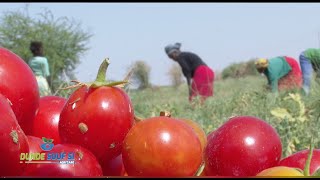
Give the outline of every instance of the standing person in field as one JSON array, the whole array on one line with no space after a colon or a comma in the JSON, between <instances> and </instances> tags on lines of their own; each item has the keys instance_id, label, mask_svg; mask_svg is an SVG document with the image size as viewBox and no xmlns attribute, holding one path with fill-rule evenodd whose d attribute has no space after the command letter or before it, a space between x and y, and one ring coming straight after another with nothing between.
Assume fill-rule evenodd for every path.
<instances>
[{"instance_id":1,"label":"standing person in field","mask_svg":"<svg viewBox=\"0 0 320 180\"><path fill-rule=\"evenodd\" d=\"M206 65L204 61L197 55L191 52L184 52L180 51L181 43L176 43L172 45L170 44L165 47L165 51L169 58L179 63L183 73L186 78L188 86L189 92L189 101L191 102L195 96L201 96L201 103L207 98L213 95L213 89L214 73L212 69Z\"/></svg>"},{"instance_id":2,"label":"standing person in field","mask_svg":"<svg viewBox=\"0 0 320 180\"><path fill-rule=\"evenodd\" d=\"M266 75L268 82L268 89L271 89L272 92L276 92L284 90L301 89L302 83L302 75L298 62L293 58L285 56L281 56L277 57L268 59L262 58L258 59L255 63L257 69L259 73L263 73Z\"/></svg>"},{"instance_id":3,"label":"standing person in field","mask_svg":"<svg viewBox=\"0 0 320 180\"><path fill-rule=\"evenodd\" d=\"M317 72L316 73L316 77L319 78L320 78L320 49L313 48L309 48L302 52L299 57L300 64L303 76L303 88L304 92L308 95L310 93L311 79L312 81L313 71Z\"/></svg>"},{"instance_id":4,"label":"standing person in field","mask_svg":"<svg viewBox=\"0 0 320 180\"><path fill-rule=\"evenodd\" d=\"M30 45L30 51L32 52L33 56L29 61L29 65L33 71L36 77L36 81L37 80L40 93L40 96L46 96L51 94L51 91L48 83L50 74L49 69L48 61L46 57L44 56L43 51L43 47L42 42L37 41L33 41Z\"/></svg>"}]
</instances>

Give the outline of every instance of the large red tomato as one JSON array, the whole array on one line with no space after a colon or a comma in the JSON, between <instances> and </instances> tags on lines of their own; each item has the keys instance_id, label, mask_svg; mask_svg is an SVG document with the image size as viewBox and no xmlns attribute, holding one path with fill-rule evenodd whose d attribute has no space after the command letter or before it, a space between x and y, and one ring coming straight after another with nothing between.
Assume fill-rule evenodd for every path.
<instances>
[{"instance_id":1,"label":"large red tomato","mask_svg":"<svg viewBox=\"0 0 320 180\"><path fill-rule=\"evenodd\" d=\"M103 175L106 176L124 176L125 172L125 169L123 163L122 156L120 153L120 155L106 162L102 165Z\"/></svg>"},{"instance_id":2,"label":"large red tomato","mask_svg":"<svg viewBox=\"0 0 320 180\"><path fill-rule=\"evenodd\" d=\"M304 170L306 161L310 150L306 149L295 153L281 160L280 163L281 166L285 166L289 167L298 168L302 170ZM320 149L314 149L313 152L309 170L311 175L320 169Z\"/></svg>"},{"instance_id":3,"label":"large red tomato","mask_svg":"<svg viewBox=\"0 0 320 180\"><path fill-rule=\"evenodd\" d=\"M12 52L7 49L0 47L0 93L4 95L10 101L12 109L15 114L20 126L26 135L30 135L32 131L32 122L35 116L37 109L39 105L39 94L38 85L35 76L32 71L30 67L18 56Z\"/></svg>"},{"instance_id":4,"label":"large red tomato","mask_svg":"<svg viewBox=\"0 0 320 180\"><path fill-rule=\"evenodd\" d=\"M25 172L21 175L26 176L41 176L62 177L85 176L102 176L102 170L100 165L94 155L88 150L82 147L77 145L65 144L60 144L54 146L52 150L46 153L46 157L50 153L59 153L60 158L63 151L65 154L65 158L63 158L63 161L68 161L68 156L72 153L74 153L74 164L50 163L38 163L33 166L28 166L25 170Z\"/></svg>"},{"instance_id":5,"label":"large red tomato","mask_svg":"<svg viewBox=\"0 0 320 180\"><path fill-rule=\"evenodd\" d=\"M190 126L181 120L160 116L146 119L134 125L126 136L122 152L122 156L125 169L129 176L194 176L201 164L202 160L202 150L200 141L196 134Z\"/></svg>"},{"instance_id":6,"label":"large red tomato","mask_svg":"<svg viewBox=\"0 0 320 180\"><path fill-rule=\"evenodd\" d=\"M205 152L205 174L209 176L253 176L265 169L278 165L282 152L282 147L281 140L275 129L266 122L258 118L250 116L238 116L230 119L212 133L214 134L209 136Z\"/></svg>"},{"instance_id":7,"label":"large red tomato","mask_svg":"<svg viewBox=\"0 0 320 180\"><path fill-rule=\"evenodd\" d=\"M58 125L60 118L60 114L67 100L65 98L57 96L45 96L40 98L39 110L38 110L35 118L33 124L33 136L39 137L40 138L44 137L46 138L53 139L55 144L59 144L60 142L60 138L59 134Z\"/></svg>"},{"instance_id":8,"label":"large red tomato","mask_svg":"<svg viewBox=\"0 0 320 180\"><path fill-rule=\"evenodd\" d=\"M20 162L20 154L29 152L28 142L26 136L20 127L12 110L7 100L4 96L0 94L0 118L1 116L0 123L0 153L1 157L0 162L0 176L19 176L23 171L26 165L26 164Z\"/></svg>"},{"instance_id":9,"label":"large red tomato","mask_svg":"<svg viewBox=\"0 0 320 180\"><path fill-rule=\"evenodd\" d=\"M60 115L59 132L62 143L67 143L80 145L91 151L97 158L101 164L112 159L121 154L121 150L124 138L133 124L134 120L134 111L129 96L121 89L117 87L102 86L96 87L81 86L73 93L71 95L67 101Z\"/></svg>"}]
</instances>

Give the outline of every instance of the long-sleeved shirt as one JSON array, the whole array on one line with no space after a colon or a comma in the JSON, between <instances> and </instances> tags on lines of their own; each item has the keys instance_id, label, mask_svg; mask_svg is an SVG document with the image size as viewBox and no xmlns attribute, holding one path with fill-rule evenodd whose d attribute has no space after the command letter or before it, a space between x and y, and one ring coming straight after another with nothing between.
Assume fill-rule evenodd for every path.
<instances>
[{"instance_id":1,"label":"long-sleeved shirt","mask_svg":"<svg viewBox=\"0 0 320 180\"><path fill-rule=\"evenodd\" d=\"M270 58L268 61L268 67L264 72L268 80L268 84L271 86L272 92L277 92L278 90L278 83L279 79L283 77L288 74L291 70L292 69L283 56L279 56L281 57Z\"/></svg>"},{"instance_id":2,"label":"long-sleeved shirt","mask_svg":"<svg viewBox=\"0 0 320 180\"><path fill-rule=\"evenodd\" d=\"M304 51L304 55L312 64L314 69L315 68L320 68L320 49L314 48L310 48Z\"/></svg>"},{"instance_id":3,"label":"long-sleeved shirt","mask_svg":"<svg viewBox=\"0 0 320 180\"><path fill-rule=\"evenodd\" d=\"M181 52L178 57L177 61L181 67L182 69L182 71L187 80L188 85L190 86L190 82L194 75L194 73L197 67L201 65L206 65L199 56L193 53L189 52Z\"/></svg>"}]
</instances>

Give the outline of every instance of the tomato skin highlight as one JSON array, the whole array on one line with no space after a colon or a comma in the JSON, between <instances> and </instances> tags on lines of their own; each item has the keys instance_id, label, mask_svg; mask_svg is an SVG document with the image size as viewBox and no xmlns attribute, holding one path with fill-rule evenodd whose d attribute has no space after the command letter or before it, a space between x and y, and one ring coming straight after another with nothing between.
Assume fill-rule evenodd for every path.
<instances>
[{"instance_id":1,"label":"tomato skin highlight","mask_svg":"<svg viewBox=\"0 0 320 180\"><path fill-rule=\"evenodd\" d=\"M255 176L259 177L264 176L273 177L277 177L286 176L284 177L292 176L296 177L300 176L304 176L304 174L303 174L297 170L293 168L291 168L284 166L276 166L274 167L273 167L266 169L262 171Z\"/></svg>"},{"instance_id":2,"label":"tomato skin highlight","mask_svg":"<svg viewBox=\"0 0 320 180\"><path fill-rule=\"evenodd\" d=\"M39 108L33 122L33 131L32 135L40 138L44 137L46 138L53 139L54 144L60 144L60 138L59 133L58 126L60 119L60 114L67 100L67 99L62 97L56 96L45 96L40 98L39 104Z\"/></svg>"},{"instance_id":3,"label":"tomato skin highlight","mask_svg":"<svg viewBox=\"0 0 320 180\"><path fill-rule=\"evenodd\" d=\"M31 135L32 131L32 122L34 118L39 105L39 98L40 98L38 86L36 78L33 72L26 62L25 62L17 55L11 51L5 48L0 48L0 93L10 100L11 107L22 130L24 131L25 135Z\"/></svg>"},{"instance_id":4,"label":"tomato skin highlight","mask_svg":"<svg viewBox=\"0 0 320 180\"><path fill-rule=\"evenodd\" d=\"M280 160L282 152L282 147L281 140L275 129L266 122L258 118L251 116L237 116L230 119L212 133L208 135L208 144L205 150L205 174L209 176L254 176L259 172L269 167L277 166Z\"/></svg>"},{"instance_id":5,"label":"tomato skin highlight","mask_svg":"<svg viewBox=\"0 0 320 180\"><path fill-rule=\"evenodd\" d=\"M279 165L284 166L295 168L298 168L304 170L305 164L310 150L308 149L300 151L299 151L285 158L284 158L280 161ZM313 152L309 170L311 175L320 169L320 149L314 149Z\"/></svg>"},{"instance_id":6,"label":"tomato skin highlight","mask_svg":"<svg viewBox=\"0 0 320 180\"><path fill-rule=\"evenodd\" d=\"M6 98L0 93L0 118L1 116L0 125L0 153L1 157L0 164L0 176L19 176L23 172L26 167L26 164L20 162L20 153L29 153L29 147L27 137L19 125L15 115L8 102Z\"/></svg>"},{"instance_id":7,"label":"tomato skin highlight","mask_svg":"<svg viewBox=\"0 0 320 180\"><path fill-rule=\"evenodd\" d=\"M61 112L59 124L59 131L61 142L62 143L76 144L88 149L96 156L102 166L107 161L120 155L124 138L133 124L134 120L134 113L130 98L122 89L115 87L108 87L104 86L97 88L89 88L86 86L82 86L72 93Z\"/></svg>"},{"instance_id":8,"label":"tomato skin highlight","mask_svg":"<svg viewBox=\"0 0 320 180\"><path fill-rule=\"evenodd\" d=\"M201 142L191 127L183 121L167 117L153 117L141 121L131 128L124 141L124 145L122 151L122 155L124 166L128 176L169 176L173 177L180 176L193 176L200 167L202 160Z\"/></svg>"}]
</instances>

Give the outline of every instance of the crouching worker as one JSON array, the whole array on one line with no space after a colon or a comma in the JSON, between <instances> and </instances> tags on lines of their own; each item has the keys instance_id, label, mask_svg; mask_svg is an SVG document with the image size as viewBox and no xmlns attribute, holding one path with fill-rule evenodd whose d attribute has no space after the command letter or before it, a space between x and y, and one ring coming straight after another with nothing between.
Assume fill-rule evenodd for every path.
<instances>
[{"instance_id":1,"label":"crouching worker","mask_svg":"<svg viewBox=\"0 0 320 180\"><path fill-rule=\"evenodd\" d=\"M268 83L268 88L270 88L272 92L276 92L286 90L300 89L302 86L302 75L298 62L294 59L290 57L284 56L280 56L274 58L266 59L262 58L258 59L255 63L257 69L259 73L265 73L263 74L267 77Z\"/></svg>"},{"instance_id":2,"label":"crouching worker","mask_svg":"<svg viewBox=\"0 0 320 180\"><path fill-rule=\"evenodd\" d=\"M185 77L187 81L189 92L189 101L191 102L196 96L200 96L202 104L208 97L213 96L214 86L214 71L208 66L206 64L199 56L191 52L180 51L181 43L175 43L176 44L172 44L165 46L165 51L169 58L173 60L179 64Z\"/></svg>"}]
</instances>

